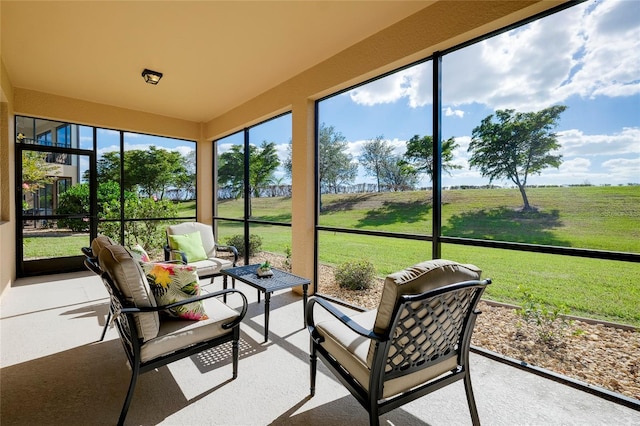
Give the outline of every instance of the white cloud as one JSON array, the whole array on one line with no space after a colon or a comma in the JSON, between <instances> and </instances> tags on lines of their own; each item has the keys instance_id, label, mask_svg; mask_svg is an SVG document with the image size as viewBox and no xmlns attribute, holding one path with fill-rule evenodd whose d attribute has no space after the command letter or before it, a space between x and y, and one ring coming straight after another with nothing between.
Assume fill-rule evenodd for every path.
<instances>
[{"instance_id":1,"label":"white cloud","mask_svg":"<svg viewBox=\"0 0 640 426\"><path fill-rule=\"evenodd\" d=\"M354 89L347 93L355 103L369 106L386 103L392 103L397 101L402 98L408 98L408 102L411 107L416 107L431 103L432 89L430 62L421 64L385 77Z\"/></svg>"},{"instance_id":2,"label":"white cloud","mask_svg":"<svg viewBox=\"0 0 640 426\"><path fill-rule=\"evenodd\" d=\"M406 89L408 82L408 73L403 72L399 72L372 82L364 86L359 87L350 91L349 96L355 103L370 106L377 104L388 103L392 103L407 95Z\"/></svg>"},{"instance_id":3,"label":"white cloud","mask_svg":"<svg viewBox=\"0 0 640 426\"><path fill-rule=\"evenodd\" d=\"M596 3L588 2L577 5L567 10L446 55L443 59L443 104L457 106L479 101L493 109L513 108L522 111L534 111L565 101L572 96L591 98L598 96L631 96L640 93L640 62L637 57L640 46L640 1L604 0ZM431 61L353 90L349 93L354 102L366 105L395 102L405 97L411 108L431 104Z\"/></svg>"},{"instance_id":4,"label":"white cloud","mask_svg":"<svg viewBox=\"0 0 640 426\"><path fill-rule=\"evenodd\" d=\"M446 107L448 108L443 109L445 116L456 116L462 118L464 117L464 111L462 110L457 109L455 110L450 107Z\"/></svg>"},{"instance_id":5,"label":"white cloud","mask_svg":"<svg viewBox=\"0 0 640 426\"><path fill-rule=\"evenodd\" d=\"M567 174L584 173L589 172L591 165L591 161L587 159L583 158L576 158L570 160L564 161L559 168L560 173Z\"/></svg>"},{"instance_id":6,"label":"white cloud","mask_svg":"<svg viewBox=\"0 0 640 426\"><path fill-rule=\"evenodd\" d=\"M619 159L614 159L603 162L602 167L608 170L608 174L613 180L625 183L640 183L640 158L630 159L617 158Z\"/></svg>"},{"instance_id":7,"label":"white cloud","mask_svg":"<svg viewBox=\"0 0 640 426\"><path fill-rule=\"evenodd\" d=\"M558 140L562 147L561 151L564 156L576 156L574 155L587 156L618 155L631 154L640 154L640 128L625 128L620 132L607 135L607 134L588 135L579 129L574 129L558 132Z\"/></svg>"},{"instance_id":8,"label":"white cloud","mask_svg":"<svg viewBox=\"0 0 640 426\"><path fill-rule=\"evenodd\" d=\"M360 140L347 142L347 152L353 156L354 160L358 160L358 159L362 154L363 145L371 140L368 139L366 140ZM392 146L394 155L401 156L405 153L406 149L406 141L395 138L391 140L384 139L388 144Z\"/></svg>"}]
</instances>

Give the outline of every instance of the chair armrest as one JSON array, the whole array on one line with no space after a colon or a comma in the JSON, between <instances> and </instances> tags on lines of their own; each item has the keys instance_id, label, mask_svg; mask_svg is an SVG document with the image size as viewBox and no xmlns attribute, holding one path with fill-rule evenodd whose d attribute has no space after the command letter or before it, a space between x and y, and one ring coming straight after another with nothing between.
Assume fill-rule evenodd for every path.
<instances>
[{"instance_id":1,"label":"chair armrest","mask_svg":"<svg viewBox=\"0 0 640 426\"><path fill-rule=\"evenodd\" d=\"M172 260L171 258L171 254L178 255L179 255L183 264L188 264L187 258L185 253L181 251L172 249L167 245L165 245L164 248L165 258L165 262Z\"/></svg>"},{"instance_id":2,"label":"chair armrest","mask_svg":"<svg viewBox=\"0 0 640 426\"><path fill-rule=\"evenodd\" d=\"M237 262L238 256L238 252L236 247L235 246L231 246L215 244L215 249L218 251L229 252L233 253L234 257L233 266L235 267Z\"/></svg>"},{"instance_id":3,"label":"chair armrest","mask_svg":"<svg viewBox=\"0 0 640 426\"><path fill-rule=\"evenodd\" d=\"M373 340L382 341L384 340L384 336L373 331L363 327L344 313L331 304L326 300L314 297L307 303L307 325L309 331L314 338L321 337L317 334L314 319L314 305L318 304L332 315L350 329L356 333L362 336Z\"/></svg>"},{"instance_id":4,"label":"chair armrest","mask_svg":"<svg viewBox=\"0 0 640 426\"><path fill-rule=\"evenodd\" d=\"M206 299L213 297L217 297L231 293L236 293L242 297L242 307L239 315L233 322L222 324L222 327L226 329L231 328L240 323L246 314L248 306L248 303L245 295L241 291L234 289L224 289L211 293L203 294L184 300L165 305L153 307L129 307L123 308L119 311L120 313L129 314L151 312L157 312Z\"/></svg>"},{"instance_id":5,"label":"chair armrest","mask_svg":"<svg viewBox=\"0 0 640 426\"><path fill-rule=\"evenodd\" d=\"M93 256L93 252L91 248L92 247L82 247L81 250L83 254L87 257L91 258L95 257Z\"/></svg>"}]
</instances>

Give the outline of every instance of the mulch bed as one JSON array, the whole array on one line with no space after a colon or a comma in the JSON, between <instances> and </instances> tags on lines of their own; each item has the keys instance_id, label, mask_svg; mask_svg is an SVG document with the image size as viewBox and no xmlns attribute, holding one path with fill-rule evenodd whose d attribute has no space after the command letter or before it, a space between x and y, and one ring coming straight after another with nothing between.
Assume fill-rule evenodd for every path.
<instances>
[{"instance_id":1,"label":"mulch bed","mask_svg":"<svg viewBox=\"0 0 640 426\"><path fill-rule=\"evenodd\" d=\"M478 317L472 339L472 344L508 357L593 385L633 398L640 400L640 332L602 324L593 324L577 320L573 321L566 329L554 331L554 338L547 342L540 340L537 326L525 322L515 312L513 308L480 302L479 309L483 312ZM335 282L332 266L320 265L319 274L318 292L367 309L376 309L381 295L383 281L379 279L371 289L358 291L342 289ZM268 260L276 267L283 267L284 257L264 252L251 259L252 264Z\"/></svg>"}]
</instances>

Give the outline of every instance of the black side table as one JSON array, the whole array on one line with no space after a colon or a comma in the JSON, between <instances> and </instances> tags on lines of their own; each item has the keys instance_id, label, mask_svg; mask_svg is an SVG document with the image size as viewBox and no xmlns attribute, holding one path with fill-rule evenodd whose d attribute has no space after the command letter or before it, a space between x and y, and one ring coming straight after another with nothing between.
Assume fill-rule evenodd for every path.
<instances>
[{"instance_id":1,"label":"black side table","mask_svg":"<svg viewBox=\"0 0 640 426\"><path fill-rule=\"evenodd\" d=\"M306 311L308 295L308 287L310 280L298 276L272 267L273 275L269 277L257 277L257 270L260 264L244 266L224 269L220 272L224 275L240 281L253 287L260 291L265 293L265 325L264 330L265 343L268 339L269 315L271 293L278 290L299 286L303 286L303 327L306 326ZM223 287L226 289L226 280ZM258 302L260 298L258 292Z\"/></svg>"}]
</instances>

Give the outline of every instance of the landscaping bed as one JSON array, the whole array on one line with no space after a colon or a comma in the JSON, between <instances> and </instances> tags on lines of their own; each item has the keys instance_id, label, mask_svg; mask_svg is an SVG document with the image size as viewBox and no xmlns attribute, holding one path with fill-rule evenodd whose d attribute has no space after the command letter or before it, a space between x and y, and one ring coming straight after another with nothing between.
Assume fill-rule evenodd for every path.
<instances>
[{"instance_id":1,"label":"landscaping bed","mask_svg":"<svg viewBox=\"0 0 640 426\"><path fill-rule=\"evenodd\" d=\"M568 327L548 342L540 342L537 327L524 322L515 312L513 308L481 302L478 309L483 312L478 317L472 339L472 344L508 357L599 387L636 399L640 400L640 331L601 324L594 324L576 320L571 322ZM377 308L381 294L383 281L378 279L371 289L354 291L340 288L335 282L332 266L320 265L318 292L367 309ZM253 264L267 259L278 268L283 266L284 257L263 252L251 260Z\"/></svg>"}]
</instances>

